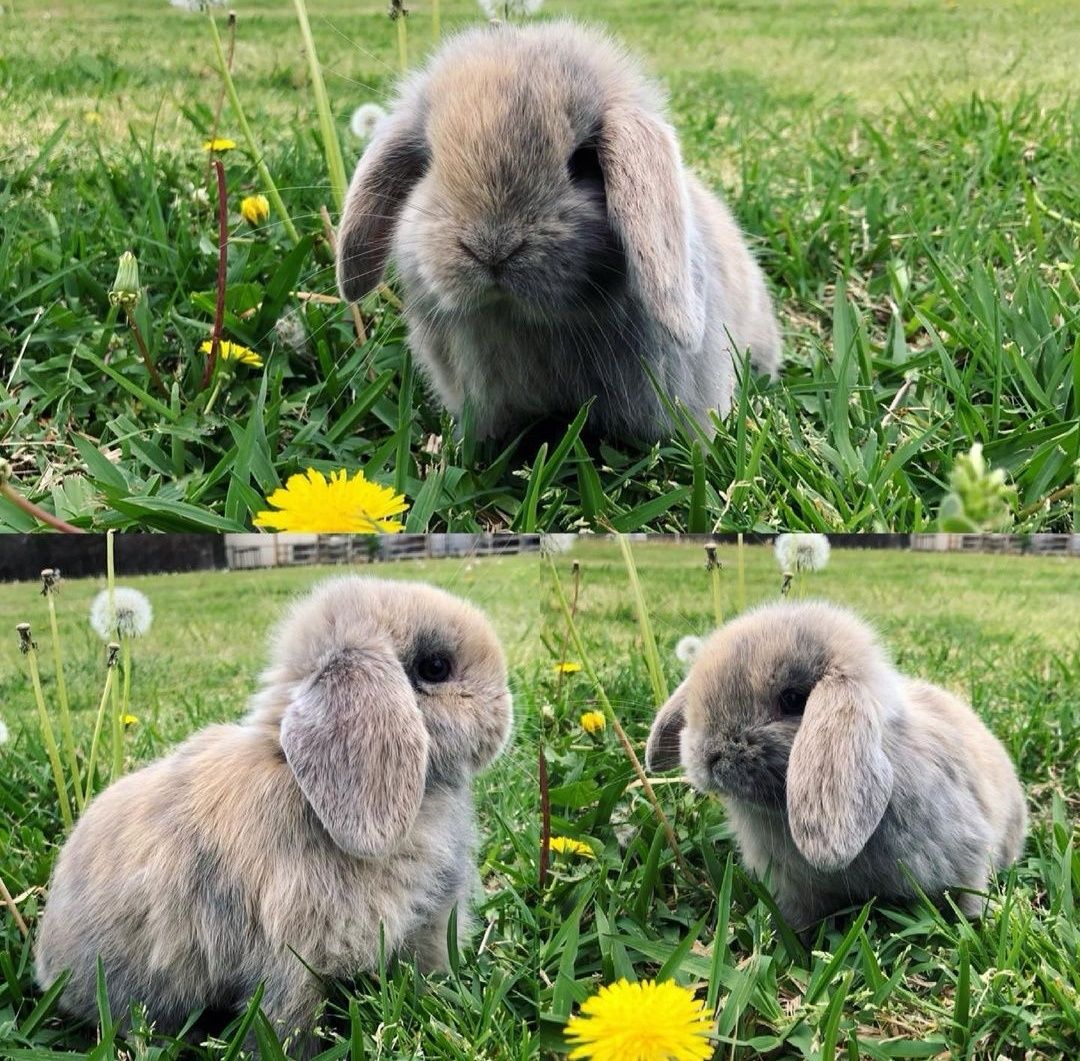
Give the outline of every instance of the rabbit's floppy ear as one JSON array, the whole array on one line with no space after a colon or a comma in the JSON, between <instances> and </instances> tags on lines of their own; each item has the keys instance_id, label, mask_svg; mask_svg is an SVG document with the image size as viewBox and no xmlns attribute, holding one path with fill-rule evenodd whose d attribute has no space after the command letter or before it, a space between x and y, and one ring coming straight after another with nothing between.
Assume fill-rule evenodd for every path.
<instances>
[{"instance_id":1,"label":"rabbit's floppy ear","mask_svg":"<svg viewBox=\"0 0 1080 1061\"><path fill-rule=\"evenodd\" d=\"M668 700L659 710L654 720L648 739L646 749L646 767L649 772L659 772L673 769L680 765L680 736L685 724L685 708L687 696L687 682L683 681L676 689Z\"/></svg>"},{"instance_id":2,"label":"rabbit's floppy ear","mask_svg":"<svg viewBox=\"0 0 1080 1061\"><path fill-rule=\"evenodd\" d=\"M883 749L881 707L868 687L846 676L827 675L818 682L807 699L804 714L794 740L788 765L786 799L790 831L797 847L809 863L822 871L844 869L860 853L884 814L892 792L893 768Z\"/></svg>"},{"instance_id":3,"label":"rabbit's floppy ear","mask_svg":"<svg viewBox=\"0 0 1080 1061\"><path fill-rule=\"evenodd\" d=\"M360 159L349 187L340 222L337 244L337 279L342 296L348 301L356 301L377 285L382 275L391 247L394 229L405 201L412 187L422 177L426 163L426 152L418 123L407 113L393 114L381 123L372 141Z\"/></svg>"},{"instance_id":4,"label":"rabbit's floppy ear","mask_svg":"<svg viewBox=\"0 0 1080 1061\"><path fill-rule=\"evenodd\" d=\"M704 335L705 313L701 276L693 273L691 242L697 237L677 140L669 125L639 109L625 106L606 116L600 136L598 148L610 222L626 256L631 284L652 314L682 346L699 347Z\"/></svg>"},{"instance_id":5,"label":"rabbit's floppy ear","mask_svg":"<svg viewBox=\"0 0 1080 1061\"><path fill-rule=\"evenodd\" d=\"M394 848L412 827L423 797L428 763L428 734L410 682L397 658L386 648L375 645L342 649L329 658L315 677L304 684L286 709L280 728L280 744L304 796L335 843L350 854L361 856L381 855Z\"/></svg>"}]
</instances>

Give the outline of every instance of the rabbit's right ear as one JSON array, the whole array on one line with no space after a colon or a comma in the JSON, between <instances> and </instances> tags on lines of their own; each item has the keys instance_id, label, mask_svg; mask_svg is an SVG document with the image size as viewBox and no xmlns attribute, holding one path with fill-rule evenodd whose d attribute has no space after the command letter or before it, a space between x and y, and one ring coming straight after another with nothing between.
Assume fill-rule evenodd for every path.
<instances>
[{"instance_id":1,"label":"rabbit's right ear","mask_svg":"<svg viewBox=\"0 0 1080 1061\"><path fill-rule=\"evenodd\" d=\"M419 122L406 112L392 114L381 122L373 139L358 163L348 190L339 226L337 242L337 279L342 296L349 302L355 302L377 285L385 268L398 218L410 190L426 169L426 150Z\"/></svg>"},{"instance_id":2,"label":"rabbit's right ear","mask_svg":"<svg viewBox=\"0 0 1080 1061\"><path fill-rule=\"evenodd\" d=\"M809 863L822 871L838 870L848 866L865 845L884 815L893 789L893 768L882 747L883 726L880 706L867 686L846 676L825 675L810 692L788 762L786 800L790 832L799 850Z\"/></svg>"},{"instance_id":3,"label":"rabbit's right ear","mask_svg":"<svg viewBox=\"0 0 1080 1061\"><path fill-rule=\"evenodd\" d=\"M401 664L389 650L375 645L362 648L348 648L335 653L289 703L281 723L279 743L303 794L336 845L354 856L373 856L388 853L405 837L416 817L425 791L429 738L413 689Z\"/></svg>"},{"instance_id":4,"label":"rabbit's right ear","mask_svg":"<svg viewBox=\"0 0 1080 1061\"><path fill-rule=\"evenodd\" d=\"M650 773L670 770L679 766L681 761L680 746L680 735L685 725L685 708L687 696L687 681L684 680L658 712L651 728L646 747L646 768Z\"/></svg>"}]
</instances>

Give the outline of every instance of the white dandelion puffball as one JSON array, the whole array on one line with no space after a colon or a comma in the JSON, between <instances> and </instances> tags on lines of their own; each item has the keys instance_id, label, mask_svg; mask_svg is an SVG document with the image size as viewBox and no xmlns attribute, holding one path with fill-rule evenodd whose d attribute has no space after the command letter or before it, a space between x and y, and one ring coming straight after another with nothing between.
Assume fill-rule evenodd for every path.
<instances>
[{"instance_id":1,"label":"white dandelion puffball","mask_svg":"<svg viewBox=\"0 0 1080 1061\"><path fill-rule=\"evenodd\" d=\"M778 564L783 572L792 573L821 570L827 565L830 555L830 545L826 535L806 533L779 534L775 543L775 553Z\"/></svg>"},{"instance_id":2,"label":"white dandelion puffball","mask_svg":"<svg viewBox=\"0 0 1080 1061\"><path fill-rule=\"evenodd\" d=\"M7 742L9 738L9 731L5 723L0 718L0 744L3 744Z\"/></svg>"},{"instance_id":3,"label":"white dandelion puffball","mask_svg":"<svg viewBox=\"0 0 1080 1061\"><path fill-rule=\"evenodd\" d=\"M171 6L183 10L190 12L198 12L207 7L214 6L221 6L224 0L169 0Z\"/></svg>"},{"instance_id":4,"label":"white dandelion puffball","mask_svg":"<svg viewBox=\"0 0 1080 1061\"><path fill-rule=\"evenodd\" d=\"M692 635L688 635L681 638L676 644L675 653L677 659L685 665L689 666L694 662L700 652L703 643L703 639Z\"/></svg>"},{"instance_id":5,"label":"white dandelion puffball","mask_svg":"<svg viewBox=\"0 0 1080 1061\"><path fill-rule=\"evenodd\" d=\"M542 5L543 0L479 0L479 5L489 19L495 19L507 17L520 17L536 13Z\"/></svg>"},{"instance_id":6,"label":"white dandelion puffball","mask_svg":"<svg viewBox=\"0 0 1080 1061\"><path fill-rule=\"evenodd\" d=\"M370 102L361 105L354 110L350 120L350 130L355 137L364 142L370 141L374 135L379 125L387 115L387 111L377 103Z\"/></svg>"},{"instance_id":7,"label":"white dandelion puffball","mask_svg":"<svg viewBox=\"0 0 1080 1061\"><path fill-rule=\"evenodd\" d=\"M109 593L107 589L100 592L93 601L90 613L90 624L103 641L109 642L119 638L137 638L147 633L152 623L153 613L149 600L139 591L123 587L116 587L113 592L112 608L110 608Z\"/></svg>"}]
</instances>

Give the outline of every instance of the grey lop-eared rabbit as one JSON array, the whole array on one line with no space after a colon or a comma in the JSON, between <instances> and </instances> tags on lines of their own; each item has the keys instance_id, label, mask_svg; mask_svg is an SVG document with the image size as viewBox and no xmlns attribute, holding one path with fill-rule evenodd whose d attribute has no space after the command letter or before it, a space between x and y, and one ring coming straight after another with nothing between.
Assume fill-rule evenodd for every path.
<instances>
[{"instance_id":1,"label":"grey lop-eared rabbit","mask_svg":"<svg viewBox=\"0 0 1080 1061\"><path fill-rule=\"evenodd\" d=\"M968 706L940 687L898 674L871 629L850 613L825 603L787 603L760 608L728 623L706 641L688 675L656 717L646 749L649 770L669 770L681 764L694 788L720 796L747 867L761 878L768 874L780 909L791 924L802 929L829 914L876 896L905 902L916 895L912 880L934 901L944 903L947 890L966 915L978 916L991 870L1008 867L1022 852L1027 820L1024 795L1006 750Z\"/></svg>"},{"instance_id":2,"label":"grey lop-eared rabbit","mask_svg":"<svg viewBox=\"0 0 1080 1061\"><path fill-rule=\"evenodd\" d=\"M571 416L592 397L591 427L609 435L657 438L669 425L645 369L709 431L708 410L728 411L736 383L733 346L740 360L748 350L757 369L774 374L780 358L777 324L763 278L728 208L686 169L660 93L625 50L607 36L569 21L524 26L496 25L467 31L448 42L425 68L408 79L355 170L341 221L338 245L338 280L345 299L357 300L377 284L389 256L395 261L403 285L410 342L442 403L458 417L468 401L478 436L503 436L536 419Z\"/></svg>"},{"instance_id":3,"label":"grey lop-eared rabbit","mask_svg":"<svg viewBox=\"0 0 1080 1061\"><path fill-rule=\"evenodd\" d=\"M348 577L327 583L297 605L276 633L271 661L249 715L239 724L214 726L197 733L166 758L119 780L91 802L61 853L51 881L37 945L37 980L45 988L66 968L73 973L59 1004L69 1014L94 1019L96 963L100 955L114 1012L126 1011L130 1000L143 1001L159 1029L176 1029L194 1008L242 1008L260 981L265 985L261 1008L283 1033L301 1032L295 1052L311 1052L313 1020L324 991L318 977L345 977L378 967L381 925L387 953L415 954L424 969L445 968L447 919L456 907L461 937L469 930L468 903L478 884L470 779L500 752L511 725L511 703L502 649L483 614L456 598L426 585Z\"/></svg>"}]
</instances>

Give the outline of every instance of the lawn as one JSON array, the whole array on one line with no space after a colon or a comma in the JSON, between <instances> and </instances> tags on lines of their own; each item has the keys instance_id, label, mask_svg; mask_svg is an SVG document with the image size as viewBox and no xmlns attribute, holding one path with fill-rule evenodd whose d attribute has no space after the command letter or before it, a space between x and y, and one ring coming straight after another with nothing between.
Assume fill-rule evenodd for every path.
<instances>
[{"instance_id":1,"label":"lawn","mask_svg":"<svg viewBox=\"0 0 1080 1061\"><path fill-rule=\"evenodd\" d=\"M4 6L0 47L0 455L13 464L18 491L80 526L219 530L247 526L273 488L304 467L361 469L409 496L409 529L554 529L583 525L634 529L915 529L932 525L955 458L977 441L1017 486L1016 523L1025 531L1071 526L1078 447L1080 248L1073 176L1080 168L1074 69L1080 42L1080 14L1072 0L695 3L642 0L548 1L540 18L567 13L605 24L639 50L666 84L687 160L730 200L766 270L782 315L787 361L778 384L753 386L710 441L685 424L660 446L584 442L575 428L543 449L527 438L480 444L437 410L412 366L394 299L374 294L362 306L368 341L358 345L346 307L295 295L335 291L318 208L332 205L308 68L292 4L282 0L241 2L233 68L238 94L297 233L295 243L278 215L254 229L239 217L239 199L261 188L228 102L218 131L242 143L224 156L230 214L225 336L256 349L266 366L226 373L212 402L199 347L211 331L217 263L215 196L204 151L221 91L207 19L152 0L134 6L124 0L18 0ZM311 24L348 168L361 149L346 127L354 105L386 97L396 73L397 43L383 1L310 0ZM123 250L137 254L144 293L135 317L163 386L150 379L128 324L107 298ZM431 47L430 3L417 0L407 24L411 64ZM480 8L466 0L442 4L444 31L477 21ZM31 530L33 520L0 497L0 523Z\"/></svg>"},{"instance_id":2,"label":"lawn","mask_svg":"<svg viewBox=\"0 0 1080 1061\"><path fill-rule=\"evenodd\" d=\"M944 921L930 910L874 906L863 924L858 910L821 929L807 949L771 917L768 893L742 873L720 804L693 793L677 774L658 776L655 788L694 880L678 869L611 727L595 738L584 733L577 719L597 703L586 670L546 681L545 741L550 774L553 833L588 843L595 857L556 856L540 915L541 1025L545 1043L556 1044L562 1022L597 986L620 978L673 977L716 1007L719 1035L716 1058L862 1057L1075 1058L1080 1050L1080 916L1074 903L1080 887L1080 679L1080 564L1062 559L874 551L835 550L826 570L805 577L799 592L846 604L874 622L903 670L941 684L969 700L1007 747L1025 783L1032 819L1029 841L1014 874L994 888L985 920L977 924ZM654 705L624 563L616 546L584 542L555 563L567 596L573 592L572 560L581 562L577 620L588 657L640 755ZM673 653L680 636L706 633L713 625L712 594L701 545L664 543L633 546L636 563L670 688L685 672ZM768 549L746 549L745 597L748 605L778 596L781 576ZM736 550L722 546L722 600L729 617L738 607ZM552 597L546 638L555 657L561 654L565 628Z\"/></svg>"},{"instance_id":3,"label":"lawn","mask_svg":"<svg viewBox=\"0 0 1080 1061\"><path fill-rule=\"evenodd\" d=\"M400 966L382 978L362 977L334 993L324 1023L338 1036L325 1044L333 1057L472 1059L522 1059L531 1056L537 992L534 931L531 916L538 839L533 690L540 659L536 556L397 563L376 569L381 577L427 580L465 596L487 610L508 650L517 717L515 736L507 752L475 785L481 838L480 865L486 896L479 913L483 951L463 951L455 974L421 981L410 966ZM265 662L265 635L288 601L342 568L296 568L267 571L209 572L121 579L146 594L155 610L151 631L135 645L132 710L139 720L129 731L129 768L154 758L200 726L240 716ZM15 644L14 623L30 619L39 643L46 699L55 702L47 614L36 583L0 585L0 714L12 735L0 749L0 874L32 927L63 831L24 666ZM0 1056L7 1058L89 1057L96 1041L96 1029L65 1024L32 988L30 948L5 910L0 924ZM103 646L86 621L90 602L104 579L64 582L56 602L78 744L86 748L103 679ZM181 1048L159 1036L126 1045L146 1057L178 1057ZM224 1056L225 1047L189 1052L183 1056ZM117 1045L100 1047L94 1058L115 1057ZM233 1032L223 1027L222 1042L229 1042Z\"/></svg>"}]
</instances>

